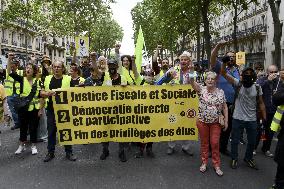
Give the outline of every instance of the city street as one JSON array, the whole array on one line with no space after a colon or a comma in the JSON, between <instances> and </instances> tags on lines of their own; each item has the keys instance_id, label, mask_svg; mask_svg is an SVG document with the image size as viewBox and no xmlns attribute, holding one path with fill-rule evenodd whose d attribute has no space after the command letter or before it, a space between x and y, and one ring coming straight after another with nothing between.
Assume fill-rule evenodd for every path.
<instances>
[{"instance_id":1,"label":"city street","mask_svg":"<svg viewBox=\"0 0 284 189\"><path fill-rule=\"evenodd\" d=\"M101 149L100 144L80 145L74 146L74 153L78 159L75 163L67 161L62 147L57 148L55 159L48 163L42 161L46 153L46 143L38 143L39 154L32 157L29 146L22 155L13 155L18 146L19 130L12 131L8 128L2 127L0 154L0 189L30 189L34 188L47 189L73 189L82 188L87 189L91 188L110 189L124 188L153 189L180 189L184 188L191 189L226 189L230 188L235 189L268 189L273 182L276 165L271 158L268 158L259 152L255 158L260 170L253 170L249 168L240 160L238 170L232 170L229 166L230 158L222 156L221 159L224 176L220 178L215 173L212 167L209 167L207 171L203 174L199 172L200 161L199 156L199 145L196 141L193 145L194 157L187 156L178 148L178 152L171 156L166 154L167 143L157 143L152 146L157 158L152 159L146 157L139 159L134 158L135 147L131 148L128 153L128 161L124 163L119 162L117 153L118 145L114 143L110 144L110 155L107 160L103 161L99 160ZM244 145L240 145L240 158L244 153ZM274 150L276 141L273 141L272 151Z\"/></svg>"}]
</instances>

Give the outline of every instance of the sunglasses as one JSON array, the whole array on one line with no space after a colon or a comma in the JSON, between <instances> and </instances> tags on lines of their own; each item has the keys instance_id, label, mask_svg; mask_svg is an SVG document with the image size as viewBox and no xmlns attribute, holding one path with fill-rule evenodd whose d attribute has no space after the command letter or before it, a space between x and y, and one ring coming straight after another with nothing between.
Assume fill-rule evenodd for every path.
<instances>
[{"instance_id":1,"label":"sunglasses","mask_svg":"<svg viewBox=\"0 0 284 189\"><path fill-rule=\"evenodd\" d=\"M278 71L270 71L270 73L278 73Z\"/></svg>"}]
</instances>

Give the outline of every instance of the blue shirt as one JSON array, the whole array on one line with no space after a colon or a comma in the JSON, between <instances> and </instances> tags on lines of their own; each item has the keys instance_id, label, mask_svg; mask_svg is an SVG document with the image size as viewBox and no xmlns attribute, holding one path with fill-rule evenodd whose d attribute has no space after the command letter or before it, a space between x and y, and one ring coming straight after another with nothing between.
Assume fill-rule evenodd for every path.
<instances>
[{"instance_id":1,"label":"blue shirt","mask_svg":"<svg viewBox=\"0 0 284 189\"><path fill-rule=\"evenodd\" d=\"M225 95L226 101L228 103L234 103L235 91L235 89L232 84L227 81L224 77L220 75L222 63L219 61L218 60L214 68L213 66L213 71L217 73L218 74L217 87L218 88L223 90ZM240 80L240 76L239 72L235 67L232 72L230 69L227 69L227 74L228 74L239 80Z\"/></svg>"}]
</instances>

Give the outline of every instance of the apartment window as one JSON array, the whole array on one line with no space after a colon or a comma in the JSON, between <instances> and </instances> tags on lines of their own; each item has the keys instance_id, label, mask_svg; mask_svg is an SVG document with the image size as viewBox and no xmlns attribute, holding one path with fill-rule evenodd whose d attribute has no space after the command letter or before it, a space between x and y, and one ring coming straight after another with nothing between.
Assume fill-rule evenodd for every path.
<instances>
[{"instance_id":1,"label":"apartment window","mask_svg":"<svg viewBox=\"0 0 284 189\"><path fill-rule=\"evenodd\" d=\"M6 37L6 30L4 28L2 31L2 39L5 39Z\"/></svg>"},{"instance_id":2,"label":"apartment window","mask_svg":"<svg viewBox=\"0 0 284 189\"><path fill-rule=\"evenodd\" d=\"M261 53L263 50L263 40L261 39L259 39L259 49Z\"/></svg>"}]
</instances>

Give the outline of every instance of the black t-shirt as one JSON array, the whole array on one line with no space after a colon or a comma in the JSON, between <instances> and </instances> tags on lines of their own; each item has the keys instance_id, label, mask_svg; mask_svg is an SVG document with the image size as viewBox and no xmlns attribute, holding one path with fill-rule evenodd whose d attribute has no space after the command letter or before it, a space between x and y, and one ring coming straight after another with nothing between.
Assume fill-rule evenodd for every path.
<instances>
[{"instance_id":1,"label":"black t-shirt","mask_svg":"<svg viewBox=\"0 0 284 189\"><path fill-rule=\"evenodd\" d=\"M112 85L121 85L121 76L120 73L118 78L114 80L112 78Z\"/></svg>"},{"instance_id":2,"label":"black t-shirt","mask_svg":"<svg viewBox=\"0 0 284 189\"><path fill-rule=\"evenodd\" d=\"M49 87L50 90L55 89L61 88L62 84L63 77L59 79L57 79L54 77L53 76L50 82ZM53 110L53 104L52 97L49 97L48 105L47 108L51 110Z\"/></svg>"},{"instance_id":3,"label":"black t-shirt","mask_svg":"<svg viewBox=\"0 0 284 189\"><path fill-rule=\"evenodd\" d=\"M75 79L71 79L70 86L70 87L74 87L79 85L80 81L80 77L79 77Z\"/></svg>"},{"instance_id":4,"label":"black t-shirt","mask_svg":"<svg viewBox=\"0 0 284 189\"><path fill-rule=\"evenodd\" d=\"M81 68L83 78L85 79L91 76L91 71L89 66L80 66L80 70Z\"/></svg>"}]
</instances>

